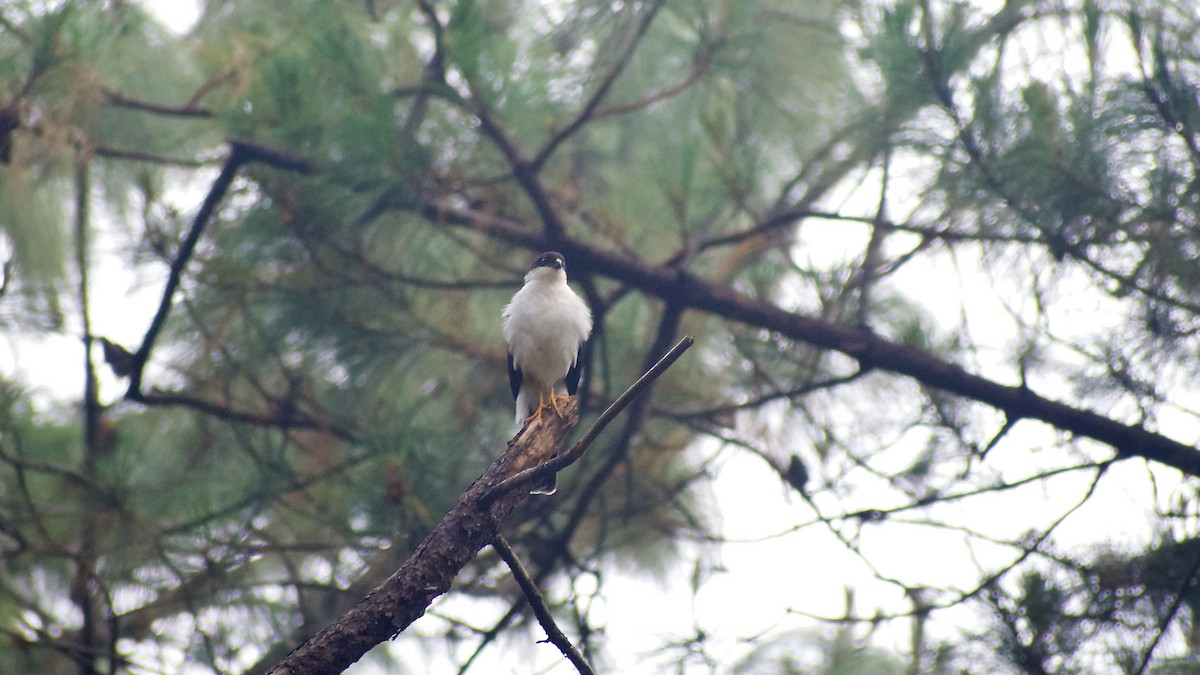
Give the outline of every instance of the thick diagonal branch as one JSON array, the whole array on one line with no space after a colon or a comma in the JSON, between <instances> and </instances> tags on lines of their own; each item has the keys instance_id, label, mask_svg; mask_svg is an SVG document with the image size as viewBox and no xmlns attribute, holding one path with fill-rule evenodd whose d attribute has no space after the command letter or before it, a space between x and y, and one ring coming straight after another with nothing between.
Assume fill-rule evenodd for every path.
<instances>
[{"instance_id":1,"label":"thick diagonal branch","mask_svg":"<svg viewBox=\"0 0 1200 675\"><path fill-rule=\"evenodd\" d=\"M486 545L494 541L504 521L516 506L529 496L522 490L511 491L488 505L482 500L507 478L545 461L558 449L567 433L578 421L577 399L572 398L561 415L546 415L526 426L509 444L505 452L474 483L399 569L335 622L300 646L268 672L280 675L339 673L376 645L397 635L423 614L434 599L448 590L459 571Z\"/></svg>"},{"instance_id":2,"label":"thick diagonal branch","mask_svg":"<svg viewBox=\"0 0 1200 675\"><path fill-rule=\"evenodd\" d=\"M693 339L687 336L673 348L606 411L581 442L570 451L551 460L568 432L578 421L578 400L572 397L562 416L548 415L528 424L509 444L504 454L476 481L398 571L329 627L300 646L269 673L339 673L377 644L398 634L423 614L433 599L447 591L456 575L485 545L496 541L505 518L528 496L526 490L512 489L540 475L547 475L578 459L606 424L692 345ZM548 470L534 475L535 468L548 465Z\"/></svg>"}]
</instances>

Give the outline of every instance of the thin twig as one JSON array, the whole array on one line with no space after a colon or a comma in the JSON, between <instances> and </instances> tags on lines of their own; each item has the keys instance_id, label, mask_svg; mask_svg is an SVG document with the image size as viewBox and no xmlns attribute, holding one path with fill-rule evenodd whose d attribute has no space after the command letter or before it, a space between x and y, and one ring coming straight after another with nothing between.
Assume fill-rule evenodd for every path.
<instances>
[{"instance_id":1,"label":"thin twig","mask_svg":"<svg viewBox=\"0 0 1200 675\"><path fill-rule=\"evenodd\" d=\"M555 645L574 666L581 675L593 675L593 670L582 655L556 623L537 586L506 539L501 534L497 534L491 544L510 569L515 579L522 590L540 624L546 632L548 641Z\"/></svg>"},{"instance_id":2,"label":"thin twig","mask_svg":"<svg viewBox=\"0 0 1200 675\"><path fill-rule=\"evenodd\" d=\"M229 153L220 173L214 181L199 210L172 263L158 308L144 336L140 347L134 355L134 365L127 394L128 398L136 401L142 398L142 376L152 348L164 326L172 305L175 292L181 282L184 269L190 260L209 219L223 199L243 161L242 155L235 145Z\"/></svg>"},{"instance_id":3,"label":"thin twig","mask_svg":"<svg viewBox=\"0 0 1200 675\"><path fill-rule=\"evenodd\" d=\"M502 617L486 630L482 631L482 638L471 654L456 671L456 675L466 675L474 662L482 653L485 648L490 645L519 613L521 608L519 602L513 602ZM539 577L544 578L548 572L548 568L544 565L539 572Z\"/></svg>"},{"instance_id":4,"label":"thin twig","mask_svg":"<svg viewBox=\"0 0 1200 675\"><path fill-rule=\"evenodd\" d=\"M201 168L211 163L203 159L187 158L175 158L142 151L105 145L92 145L92 150L95 155L106 159L138 161L153 164L191 168Z\"/></svg>"},{"instance_id":5,"label":"thin twig","mask_svg":"<svg viewBox=\"0 0 1200 675\"><path fill-rule=\"evenodd\" d=\"M685 421L691 419L710 419L746 410L754 409L775 401L786 399L794 401L810 393L836 388L854 382L870 372L859 368L850 374L808 383L783 391L775 391L752 400L734 404L727 404L700 410L685 411L655 410L656 414L678 421Z\"/></svg>"},{"instance_id":6,"label":"thin twig","mask_svg":"<svg viewBox=\"0 0 1200 675\"><path fill-rule=\"evenodd\" d=\"M165 323L172 306L175 293L181 282L184 269L190 261L201 236L209 221L231 186L238 171L243 165L255 162L265 163L280 169L307 174L315 171L314 165L306 160L277 149L246 140L229 139L230 150L219 174L213 182L182 243L170 268L159 306L134 357L133 369L130 375L130 383L126 396L129 400L140 401L145 395L142 390L143 373L151 351Z\"/></svg>"},{"instance_id":7,"label":"thin twig","mask_svg":"<svg viewBox=\"0 0 1200 675\"><path fill-rule=\"evenodd\" d=\"M642 110L656 103L675 96L692 86L709 71L712 61L712 50L705 50L697 56L692 70L682 81L659 90L641 99L630 102L597 107L592 114L593 119L602 118L626 114Z\"/></svg>"},{"instance_id":8,"label":"thin twig","mask_svg":"<svg viewBox=\"0 0 1200 675\"><path fill-rule=\"evenodd\" d=\"M210 118L215 115L211 109L196 106L194 101L190 101L181 106L174 106L143 100L128 96L118 91L110 89L104 92L110 103L117 106L162 115L181 117Z\"/></svg>"},{"instance_id":9,"label":"thin twig","mask_svg":"<svg viewBox=\"0 0 1200 675\"><path fill-rule=\"evenodd\" d=\"M560 145L573 135L592 118L614 83L625 70L638 46L659 11L666 2L660 0L650 5L637 25L633 35L606 76L598 85L586 103L563 129L550 138L529 163L529 168L532 173L537 173Z\"/></svg>"},{"instance_id":10,"label":"thin twig","mask_svg":"<svg viewBox=\"0 0 1200 675\"><path fill-rule=\"evenodd\" d=\"M353 442L357 439L351 430L335 423L316 419L297 410L286 413L261 413L239 410L230 405L208 400L181 392L152 389L148 392L142 392L138 402L148 406L166 406L191 409L216 419L233 423L284 430L292 429L322 431L346 442Z\"/></svg>"},{"instance_id":11,"label":"thin twig","mask_svg":"<svg viewBox=\"0 0 1200 675\"><path fill-rule=\"evenodd\" d=\"M577 461L605 428L623 409L665 371L688 349L694 344L694 337L685 336L651 368L608 407L600 416L580 441L565 453L556 456L542 464L522 471L506 479L494 487L491 492L481 499L481 505L485 507L517 487L554 474Z\"/></svg>"}]
</instances>

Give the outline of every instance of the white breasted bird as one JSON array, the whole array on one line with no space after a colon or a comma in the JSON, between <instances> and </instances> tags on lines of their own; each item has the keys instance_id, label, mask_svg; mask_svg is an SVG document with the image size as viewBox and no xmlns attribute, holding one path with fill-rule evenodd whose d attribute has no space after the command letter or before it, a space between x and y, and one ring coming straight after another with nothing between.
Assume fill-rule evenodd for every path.
<instances>
[{"instance_id":1,"label":"white breasted bird","mask_svg":"<svg viewBox=\"0 0 1200 675\"><path fill-rule=\"evenodd\" d=\"M540 416L547 404L557 413L560 398L576 394L581 378L583 349L592 329L591 313L587 305L568 285L563 255L556 252L545 252L538 257L525 277L523 286L503 309L502 315L504 336L508 346L508 371L512 392L516 400L515 415L518 423ZM549 494L554 492L553 482L545 486L535 486L530 492Z\"/></svg>"}]
</instances>

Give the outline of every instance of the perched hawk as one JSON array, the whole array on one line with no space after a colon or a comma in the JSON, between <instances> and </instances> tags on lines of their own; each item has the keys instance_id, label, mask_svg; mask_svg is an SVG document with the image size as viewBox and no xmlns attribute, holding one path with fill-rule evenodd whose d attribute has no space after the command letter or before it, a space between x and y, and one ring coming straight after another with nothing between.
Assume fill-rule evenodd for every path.
<instances>
[{"instance_id":1,"label":"perched hawk","mask_svg":"<svg viewBox=\"0 0 1200 675\"><path fill-rule=\"evenodd\" d=\"M581 377L583 349L592 327L591 313L584 301L568 287L563 256L556 252L546 252L538 257L525 277L524 285L504 308L502 314L504 336L508 346L508 371L512 392L516 400L515 411L517 423L541 415L546 404L558 413L558 398L576 394ZM555 487L551 482L546 492L535 486L534 492L552 493Z\"/></svg>"}]
</instances>

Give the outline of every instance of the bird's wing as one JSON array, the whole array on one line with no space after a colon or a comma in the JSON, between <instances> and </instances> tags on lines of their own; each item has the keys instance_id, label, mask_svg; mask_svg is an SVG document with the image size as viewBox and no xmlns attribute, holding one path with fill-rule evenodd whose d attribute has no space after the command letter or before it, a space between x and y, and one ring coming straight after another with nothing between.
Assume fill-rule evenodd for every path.
<instances>
[{"instance_id":1,"label":"bird's wing","mask_svg":"<svg viewBox=\"0 0 1200 675\"><path fill-rule=\"evenodd\" d=\"M511 388L514 399L518 396L523 379L523 374L521 370L515 367L513 356L510 351L507 360L507 369Z\"/></svg>"},{"instance_id":2,"label":"bird's wing","mask_svg":"<svg viewBox=\"0 0 1200 675\"><path fill-rule=\"evenodd\" d=\"M564 380L565 385L569 394L576 395L581 378L583 366L584 351L586 345L586 341L581 341L578 350L574 363L570 368Z\"/></svg>"}]
</instances>

